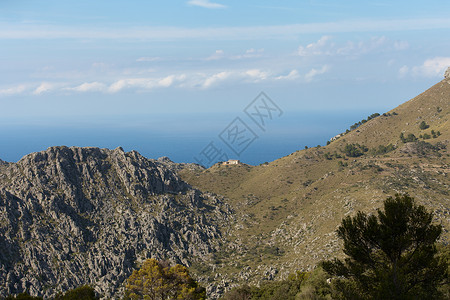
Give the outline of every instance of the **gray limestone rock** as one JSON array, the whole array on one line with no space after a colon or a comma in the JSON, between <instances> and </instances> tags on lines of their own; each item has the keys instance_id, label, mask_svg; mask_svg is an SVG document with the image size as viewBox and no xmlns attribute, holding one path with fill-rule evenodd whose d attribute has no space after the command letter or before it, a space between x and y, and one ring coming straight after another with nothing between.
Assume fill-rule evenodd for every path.
<instances>
[{"instance_id":1,"label":"gray limestone rock","mask_svg":"<svg viewBox=\"0 0 450 300\"><path fill-rule=\"evenodd\" d=\"M220 197L202 193L183 182L174 171L164 165L170 162L150 160L134 151L125 153L121 147L114 150L94 148L52 147L44 151L27 155L18 162L8 164L0 169L0 297L25 291L33 295L52 297L57 293L88 283L104 296L112 298L120 298L124 288L124 282L138 264L146 258L164 259L189 266L195 263L205 264L223 241L219 226L230 222L231 210Z\"/></svg>"}]
</instances>

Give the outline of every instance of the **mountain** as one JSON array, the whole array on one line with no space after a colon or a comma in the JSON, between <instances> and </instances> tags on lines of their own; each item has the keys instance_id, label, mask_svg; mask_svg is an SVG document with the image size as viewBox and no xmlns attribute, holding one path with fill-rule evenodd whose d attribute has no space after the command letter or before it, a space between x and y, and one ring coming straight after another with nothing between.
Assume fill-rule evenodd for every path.
<instances>
[{"instance_id":1,"label":"mountain","mask_svg":"<svg viewBox=\"0 0 450 300\"><path fill-rule=\"evenodd\" d=\"M243 283L258 284L266 280L280 279L297 270L312 270L321 260L343 255L336 230L344 216L355 214L358 210L373 213L389 195L408 193L434 213L435 221L445 227L440 243L448 244L450 236L450 165L449 160L450 122L450 78L446 78L418 96L388 112L361 120L326 146L301 150L274 161L257 166L245 165L215 165L208 169L195 164L176 164L166 157L155 160L146 158L134 151L126 153L120 148L113 150L95 148L53 147L41 152L29 154L16 163L0 163L0 296L24 291L48 297L83 284L89 284L106 297L121 298L126 277L146 258L165 259L188 266L195 277L205 286L211 299L216 299L226 290Z\"/></svg>"},{"instance_id":2,"label":"mountain","mask_svg":"<svg viewBox=\"0 0 450 300\"><path fill-rule=\"evenodd\" d=\"M245 282L256 284L276 278L284 278L296 270L310 270L321 260L343 255L336 231L343 217L358 211L373 212L382 205L383 200L397 193L408 193L435 214L435 221L445 226L441 242L448 244L450 236L450 169L448 148L450 137L450 78L447 78L416 97L390 111L378 116L374 115L359 123L356 127L325 146L301 150L267 164L256 166L228 165L215 165L206 170L183 170L179 173L185 181L198 189L225 196L234 211L237 222L230 234L228 249L223 249L222 255L234 263L218 263L214 272L221 274L221 280L227 282L229 286Z\"/></svg>"},{"instance_id":3,"label":"mountain","mask_svg":"<svg viewBox=\"0 0 450 300\"><path fill-rule=\"evenodd\" d=\"M184 182L161 161L148 160L135 151L126 153L120 148L113 150L93 148L52 147L44 151L27 155L18 162L2 167L0 177L0 296L26 291L31 294L48 297L83 284L91 284L103 295L109 297L120 294L125 280L140 261L152 257L189 265L205 261L220 247L223 239L221 229L230 222L232 213L221 197L200 192Z\"/></svg>"}]
</instances>

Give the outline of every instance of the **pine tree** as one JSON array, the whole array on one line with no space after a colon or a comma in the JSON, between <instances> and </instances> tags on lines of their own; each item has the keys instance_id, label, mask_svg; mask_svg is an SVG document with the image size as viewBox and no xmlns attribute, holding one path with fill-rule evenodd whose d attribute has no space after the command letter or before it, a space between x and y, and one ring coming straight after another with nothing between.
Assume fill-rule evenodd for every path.
<instances>
[{"instance_id":1,"label":"pine tree","mask_svg":"<svg viewBox=\"0 0 450 300\"><path fill-rule=\"evenodd\" d=\"M447 264L437 258L436 241L442 232L442 225L432 225L432 213L428 213L424 207L415 204L414 199L406 195L397 195L393 198L389 197L384 203L384 211L378 210L377 215L368 215L359 211L355 217L349 217L344 218L338 230L338 236L344 241L344 252L348 257L343 261L336 259L324 262L323 267L329 274L341 277L334 280L343 297L349 299L438 299L443 296L439 294L438 287L448 277Z\"/></svg>"}]
</instances>

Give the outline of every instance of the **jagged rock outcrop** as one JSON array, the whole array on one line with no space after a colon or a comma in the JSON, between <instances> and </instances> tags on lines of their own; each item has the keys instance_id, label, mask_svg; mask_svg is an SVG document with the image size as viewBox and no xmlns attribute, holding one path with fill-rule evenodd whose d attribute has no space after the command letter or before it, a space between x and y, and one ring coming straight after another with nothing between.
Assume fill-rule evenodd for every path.
<instances>
[{"instance_id":1,"label":"jagged rock outcrop","mask_svg":"<svg viewBox=\"0 0 450 300\"><path fill-rule=\"evenodd\" d=\"M450 79L450 67L448 67L444 74L444 78L446 79Z\"/></svg>"},{"instance_id":2,"label":"jagged rock outcrop","mask_svg":"<svg viewBox=\"0 0 450 300\"><path fill-rule=\"evenodd\" d=\"M203 170L206 168L196 163L176 163L172 161L169 157L165 156L164 156L157 159L157 162L164 164L166 167L175 172L185 169L191 170L192 171L199 170Z\"/></svg>"},{"instance_id":3,"label":"jagged rock outcrop","mask_svg":"<svg viewBox=\"0 0 450 300\"><path fill-rule=\"evenodd\" d=\"M95 148L53 147L47 150L25 156L19 162L8 164L0 173L0 296L26 291L31 294L49 297L59 292L85 284L92 284L98 292L107 297L119 298L123 289L123 283L140 261L152 257L189 265L194 262L206 262L221 244L222 234L218 228L230 221L231 211L219 197L201 193L182 181L177 174L165 166L164 161L149 160L134 151L126 153L120 148L113 150Z\"/></svg>"}]
</instances>

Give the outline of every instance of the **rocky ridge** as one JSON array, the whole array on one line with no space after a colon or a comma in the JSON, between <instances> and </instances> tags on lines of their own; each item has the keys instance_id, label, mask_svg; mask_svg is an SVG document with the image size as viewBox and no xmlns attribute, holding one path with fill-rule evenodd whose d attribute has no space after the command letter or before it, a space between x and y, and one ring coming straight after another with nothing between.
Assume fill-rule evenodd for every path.
<instances>
[{"instance_id":1,"label":"rocky ridge","mask_svg":"<svg viewBox=\"0 0 450 300\"><path fill-rule=\"evenodd\" d=\"M165 156L164 156L162 157L161 157L156 160L150 160L162 164L166 167L172 171L177 172L186 169L192 171L203 170L206 168L196 163L176 163L172 161L169 157Z\"/></svg>"},{"instance_id":2,"label":"rocky ridge","mask_svg":"<svg viewBox=\"0 0 450 300\"><path fill-rule=\"evenodd\" d=\"M230 209L221 197L197 191L181 180L172 169L176 166L166 166L166 162L147 159L134 151L125 153L121 147L114 150L94 148L52 147L44 151L27 155L18 162L9 164L0 171L0 268L0 296L27 291L29 294L50 297L59 292L85 284L92 284L98 292L107 297L119 297L124 288L123 283L140 261L151 257L188 265L208 261L221 245L223 234L219 228L224 228L230 223L232 214Z\"/></svg>"}]
</instances>

